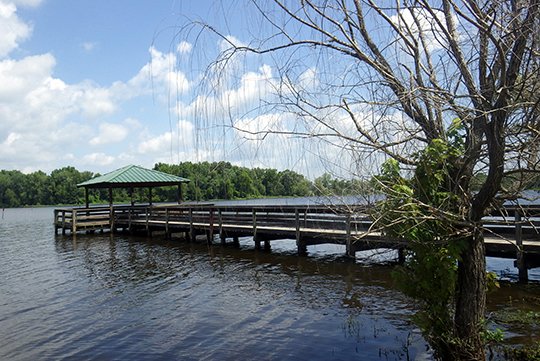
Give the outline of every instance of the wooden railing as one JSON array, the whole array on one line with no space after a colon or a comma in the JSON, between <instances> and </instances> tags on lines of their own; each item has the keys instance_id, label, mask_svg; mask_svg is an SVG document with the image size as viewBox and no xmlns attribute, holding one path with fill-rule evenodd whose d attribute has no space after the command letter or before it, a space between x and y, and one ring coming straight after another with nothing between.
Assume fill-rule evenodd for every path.
<instances>
[{"instance_id":1,"label":"wooden railing","mask_svg":"<svg viewBox=\"0 0 540 361\"><path fill-rule=\"evenodd\" d=\"M55 228L75 232L80 230L128 228L144 226L147 230L161 228L168 232L169 228L196 229L222 234L226 231L231 232L235 230L255 235L272 230L276 233L294 230L298 232L320 231L325 237L335 233L341 237L345 234L354 234L368 230L372 223L368 214L370 210L364 205L351 205L339 207L319 206L262 206L240 205L232 206L209 204L195 205L158 205L114 206L111 214L111 207L73 208L55 209ZM522 207L505 207L502 212L494 212L484 219L483 225L487 229L487 233L513 235L519 243L523 235L537 234L540 227L540 206L526 206Z\"/></svg>"},{"instance_id":2,"label":"wooden railing","mask_svg":"<svg viewBox=\"0 0 540 361\"><path fill-rule=\"evenodd\" d=\"M111 221L115 219L111 215L111 207L94 207L92 208L63 208L54 210L54 220L55 232L61 229L64 235L67 229L74 233L81 230L113 229Z\"/></svg>"},{"instance_id":3,"label":"wooden railing","mask_svg":"<svg viewBox=\"0 0 540 361\"><path fill-rule=\"evenodd\" d=\"M159 206L133 207L126 209L114 208L114 218L117 225L126 225L130 227L134 225L143 225L148 228L154 226L161 225L165 228L171 227L182 228L197 228L222 233L225 228L229 230L233 227L239 230L248 230L256 235L257 231L267 232L271 230L278 232L298 229L304 231L314 230L325 231L340 231L344 234L349 231L367 230L371 222L364 208L357 207L355 214L345 209L336 209L320 206L305 206L301 207L289 206L230 206L208 205L176 205L174 206Z\"/></svg>"},{"instance_id":4,"label":"wooden railing","mask_svg":"<svg viewBox=\"0 0 540 361\"><path fill-rule=\"evenodd\" d=\"M370 209L362 205L337 207L319 206L256 206L244 205L230 206L210 204L203 205L129 206L78 208L62 208L54 210L54 220L55 228L75 232L79 230L106 229L113 230L117 227L123 228L143 225L148 229L160 225L167 231L169 227L186 228L198 228L213 231L220 234L234 226L241 230L249 231L256 235L258 231L277 230L281 229L288 230L293 229L305 232L311 230L324 230L337 232L354 233L368 230L372 222L368 214ZM526 234L538 234L540 227L540 206L528 206L524 207L507 207L484 218L483 224L490 234L513 234L518 241Z\"/></svg>"},{"instance_id":5,"label":"wooden railing","mask_svg":"<svg viewBox=\"0 0 540 361\"><path fill-rule=\"evenodd\" d=\"M82 208L63 208L54 210L54 223L56 233L60 228L63 234L68 230L74 234L80 231L109 230L113 232L119 229L134 231L145 230L149 235L154 231L163 231L169 235L175 232L185 232L191 240L204 233L209 243L213 242L215 235L219 235L224 244L226 238L232 238L237 244L239 236L252 236L257 248L261 247L261 242L270 247L269 241L275 239L296 239L299 254L307 252L307 245L323 243L337 243L346 245L346 254L353 256L356 251L374 248L393 248L402 249L407 247L407 241L386 239L382 233L370 231L372 224L369 208L365 205L321 206L277 206L196 204L197 205L146 205ZM487 254L499 257L510 257L515 259L520 273L520 279L527 279L527 268L540 267L540 206L506 207L482 219L486 236L498 236L485 242ZM502 234L506 239L500 239Z\"/></svg>"}]
</instances>

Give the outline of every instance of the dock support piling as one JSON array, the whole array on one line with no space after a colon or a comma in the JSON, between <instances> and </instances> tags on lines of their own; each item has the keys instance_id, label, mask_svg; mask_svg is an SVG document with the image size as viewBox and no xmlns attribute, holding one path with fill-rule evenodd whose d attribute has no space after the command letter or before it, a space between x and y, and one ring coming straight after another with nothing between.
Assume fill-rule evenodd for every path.
<instances>
[{"instance_id":1,"label":"dock support piling","mask_svg":"<svg viewBox=\"0 0 540 361\"><path fill-rule=\"evenodd\" d=\"M133 234L132 220L133 214L133 208L131 208L129 209L128 218L128 230L130 234Z\"/></svg>"},{"instance_id":2,"label":"dock support piling","mask_svg":"<svg viewBox=\"0 0 540 361\"><path fill-rule=\"evenodd\" d=\"M151 237L151 233L149 225L149 218L151 215L151 208L147 207L145 213L145 224L147 236Z\"/></svg>"},{"instance_id":3,"label":"dock support piling","mask_svg":"<svg viewBox=\"0 0 540 361\"><path fill-rule=\"evenodd\" d=\"M297 242L297 252L299 256L303 256L307 255L307 246L305 242L303 241L299 241L301 242Z\"/></svg>"},{"instance_id":4,"label":"dock support piling","mask_svg":"<svg viewBox=\"0 0 540 361\"><path fill-rule=\"evenodd\" d=\"M354 251L352 246L351 229L351 215L349 212L346 217L346 255L349 257L355 257L355 251Z\"/></svg>"},{"instance_id":5,"label":"dock support piling","mask_svg":"<svg viewBox=\"0 0 540 361\"><path fill-rule=\"evenodd\" d=\"M307 255L307 246L305 242L301 239L299 210L296 207L295 212L295 231L297 250L298 255Z\"/></svg>"},{"instance_id":6,"label":"dock support piling","mask_svg":"<svg viewBox=\"0 0 540 361\"><path fill-rule=\"evenodd\" d=\"M72 212L72 231L71 229L72 234L76 234L77 230L77 211L74 209Z\"/></svg>"},{"instance_id":7,"label":"dock support piling","mask_svg":"<svg viewBox=\"0 0 540 361\"><path fill-rule=\"evenodd\" d=\"M207 241L208 245L211 245L213 243L214 233L214 209L212 209L210 210L209 219L209 228L207 236Z\"/></svg>"},{"instance_id":8,"label":"dock support piling","mask_svg":"<svg viewBox=\"0 0 540 361\"><path fill-rule=\"evenodd\" d=\"M261 240L255 236L253 238L255 244L255 248L256 250L260 250L261 248Z\"/></svg>"},{"instance_id":9,"label":"dock support piling","mask_svg":"<svg viewBox=\"0 0 540 361\"><path fill-rule=\"evenodd\" d=\"M169 212L169 208L166 209L166 214L165 227L166 237L167 239L171 239L171 235L169 227L169 219L170 217Z\"/></svg>"},{"instance_id":10,"label":"dock support piling","mask_svg":"<svg viewBox=\"0 0 540 361\"><path fill-rule=\"evenodd\" d=\"M221 210L218 210L218 216L219 228L219 232L220 240L222 245L226 245L226 236L224 233L223 227L222 212Z\"/></svg>"},{"instance_id":11,"label":"dock support piling","mask_svg":"<svg viewBox=\"0 0 540 361\"><path fill-rule=\"evenodd\" d=\"M520 210L516 208L515 213L515 234L517 251L516 260L516 265L518 269L518 278L519 282L528 283L528 271L525 259L522 236L522 219Z\"/></svg>"},{"instance_id":12,"label":"dock support piling","mask_svg":"<svg viewBox=\"0 0 540 361\"><path fill-rule=\"evenodd\" d=\"M252 217L253 235L253 239L255 243L255 249L260 250L261 248L261 241L259 237L257 235L257 224L256 211L257 210L253 209L252 213Z\"/></svg>"},{"instance_id":13,"label":"dock support piling","mask_svg":"<svg viewBox=\"0 0 540 361\"><path fill-rule=\"evenodd\" d=\"M401 266L402 265L405 263L405 249L403 248L399 248L398 251L398 262Z\"/></svg>"}]
</instances>

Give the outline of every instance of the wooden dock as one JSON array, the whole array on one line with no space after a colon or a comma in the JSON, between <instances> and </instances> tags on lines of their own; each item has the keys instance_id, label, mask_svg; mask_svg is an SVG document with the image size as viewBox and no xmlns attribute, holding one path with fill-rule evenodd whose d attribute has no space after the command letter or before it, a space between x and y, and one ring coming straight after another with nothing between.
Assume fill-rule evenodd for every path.
<instances>
[{"instance_id":1,"label":"wooden dock","mask_svg":"<svg viewBox=\"0 0 540 361\"><path fill-rule=\"evenodd\" d=\"M306 254L308 245L329 243L345 245L347 255L352 256L358 251L383 248L402 250L408 246L404 240L391 240L370 229L372 223L365 205L320 206L264 206L242 205L190 204L180 205L174 205L93 207L89 208L62 208L54 210L54 222L55 232L76 234L78 232L143 232L150 236L155 232L161 232L169 237L173 234L179 234L192 242L202 238L212 245L218 238L222 244L226 244L228 239L237 244L239 237L252 237L257 249L270 249L271 240L286 239L295 240L299 254ZM506 207L504 214L495 214L485 219L486 236L485 243L487 256L492 256L515 259L521 275L526 278L527 269L540 267L540 237L537 230L540 225L540 206L529 206L525 208Z\"/></svg>"}]
</instances>

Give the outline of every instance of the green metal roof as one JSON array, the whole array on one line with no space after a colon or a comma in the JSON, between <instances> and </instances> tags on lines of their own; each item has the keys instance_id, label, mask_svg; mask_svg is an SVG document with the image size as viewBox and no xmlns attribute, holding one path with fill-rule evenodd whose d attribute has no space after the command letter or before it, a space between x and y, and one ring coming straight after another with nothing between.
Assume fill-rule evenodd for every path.
<instances>
[{"instance_id":1,"label":"green metal roof","mask_svg":"<svg viewBox=\"0 0 540 361\"><path fill-rule=\"evenodd\" d=\"M180 177L154 170L144 168L134 165L127 166L78 184L77 187L101 188L133 187L149 187L160 186L177 185L183 183L189 182L189 179Z\"/></svg>"}]
</instances>

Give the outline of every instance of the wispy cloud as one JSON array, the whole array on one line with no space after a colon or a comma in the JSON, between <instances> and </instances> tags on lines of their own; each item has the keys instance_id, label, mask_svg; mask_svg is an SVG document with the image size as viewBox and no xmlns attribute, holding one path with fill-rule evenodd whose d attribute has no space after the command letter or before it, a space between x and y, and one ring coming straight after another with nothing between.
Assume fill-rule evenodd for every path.
<instances>
[{"instance_id":1,"label":"wispy cloud","mask_svg":"<svg viewBox=\"0 0 540 361\"><path fill-rule=\"evenodd\" d=\"M81 44L81 48L86 52L89 53L93 51L98 47L98 43L96 42L92 42L88 41L90 42L85 42Z\"/></svg>"}]
</instances>

